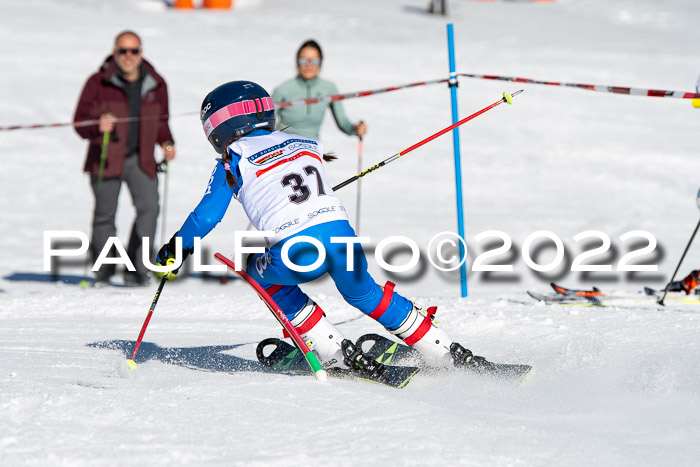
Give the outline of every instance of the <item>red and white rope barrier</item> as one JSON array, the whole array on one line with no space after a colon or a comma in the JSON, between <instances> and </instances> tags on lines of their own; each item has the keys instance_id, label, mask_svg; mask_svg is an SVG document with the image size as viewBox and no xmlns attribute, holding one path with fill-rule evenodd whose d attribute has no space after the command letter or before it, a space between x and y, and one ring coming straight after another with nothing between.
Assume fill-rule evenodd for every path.
<instances>
[{"instance_id":1,"label":"red and white rope barrier","mask_svg":"<svg viewBox=\"0 0 700 467\"><path fill-rule=\"evenodd\" d=\"M373 90L352 92L343 94L332 95L275 103L275 107L278 109L300 105L310 105L320 103L330 103L346 99L362 97L414 87L432 84L447 82L449 79L437 79L435 80L415 82L402 85L387 87ZM27 129L33 129L68 126L81 127L93 125L97 125L100 121L94 119L75 122L54 123L5 126L0 126L0 131ZM175 115L164 115L153 117L157 119L178 117L182 116L198 114L198 112L189 112ZM125 122L137 120L137 117L115 119L116 122Z\"/></svg>"},{"instance_id":2,"label":"red and white rope barrier","mask_svg":"<svg viewBox=\"0 0 700 467\"><path fill-rule=\"evenodd\" d=\"M28 129L51 128L68 126L79 127L98 125L100 120L96 119L89 119L91 120L86 120L71 122L52 123L30 124L6 126L0 126L0 131L16 130L23 129ZM168 114L148 117L144 117L143 119L164 119L197 114L200 112L186 112L186 113L166 115ZM138 121L142 117L125 117L123 118L117 118L112 121L116 122L127 122Z\"/></svg>"},{"instance_id":3,"label":"red and white rope barrier","mask_svg":"<svg viewBox=\"0 0 700 467\"><path fill-rule=\"evenodd\" d=\"M458 76L481 79L496 80L532 84L567 87L571 87L580 89L618 94L632 95L652 97L660 97L690 99L696 99L700 98L700 93L685 92L681 91L659 90L617 86L573 83L537 80L526 78L491 75L485 75L460 73Z\"/></svg>"},{"instance_id":4,"label":"red and white rope barrier","mask_svg":"<svg viewBox=\"0 0 700 467\"><path fill-rule=\"evenodd\" d=\"M599 92L639 96L690 99L700 99L700 93L677 91L636 88L631 87L549 81L536 80L527 78L492 75L459 73L457 76L469 78L505 81L529 84L534 84L575 88ZM321 103L330 103L347 99L363 97L409 88L440 83L448 83L449 79L437 79L433 80L422 81L370 90L295 100L275 103L277 109L301 105L311 105ZM0 131L47 128L68 126L81 127L99 124L99 120L94 119L75 122L52 123L0 126ZM194 115L199 112L188 112L184 113L146 117L156 119L163 119ZM138 120L139 117L116 118L116 122L126 122Z\"/></svg>"},{"instance_id":5,"label":"red and white rope barrier","mask_svg":"<svg viewBox=\"0 0 700 467\"><path fill-rule=\"evenodd\" d=\"M276 103L276 108L282 108L300 105L310 105L320 103L330 103L346 99L362 97L414 87L439 83L448 82L448 79L438 79L434 80L417 82L401 85L382 88L373 90L353 92L344 94L332 95L313 98L300 99L284 102Z\"/></svg>"}]
</instances>

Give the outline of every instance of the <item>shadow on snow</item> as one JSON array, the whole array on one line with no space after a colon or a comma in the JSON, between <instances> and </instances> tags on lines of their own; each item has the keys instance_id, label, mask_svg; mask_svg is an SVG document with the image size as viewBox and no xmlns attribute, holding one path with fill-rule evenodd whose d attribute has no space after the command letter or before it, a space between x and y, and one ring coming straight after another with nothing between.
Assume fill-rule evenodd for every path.
<instances>
[{"instance_id":1,"label":"shadow on snow","mask_svg":"<svg viewBox=\"0 0 700 467\"><path fill-rule=\"evenodd\" d=\"M165 363L203 371L231 373L244 371L249 372L259 372L291 375L300 373L277 370L264 366L258 362L223 353L224 352L246 344L176 348L164 348L152 343L142 342L134 360L138 365L153 360ZM86 344L88 347L118 350L124 354L125 358L129 358L136 341L114 340L97 342Z\"/></svg>"},{"instance_id":2,"label":"shadow on snow","mask_svg":"<svg viewBox=\"0 0 700 467\"><path fill-rule=\"evenodd\" d=\"M2 278L5 280L16 282L62 282L67 284L78 285L82 280L86 279L88 283L93 282L92 278L86 278L82 276L65 274L57 275L49 273L23 272L15 272Z\"/></svg>"},{"instance_id":3,"label":"shadow on snow","mask_svg":"<svg viewBox=\"0 0 700 467\"><path fill-rule=\"evenodd\" d=\"M63 283L70 285L80 285L83 280L89 285L93 284L94 280L92 276L84 276L72 274L56 274L49 272L37 273L39 272L14 272L1 278L13 282ZM193 272L188 274L184 273L179 275L179 280L174 284L182 283L187 279L197 279L225 284L231 281L241 280L234 275L220 275L208 273ZM112 282L110 285L116 287L125 287L124 284Z\"/></svg>"}]
</instances>

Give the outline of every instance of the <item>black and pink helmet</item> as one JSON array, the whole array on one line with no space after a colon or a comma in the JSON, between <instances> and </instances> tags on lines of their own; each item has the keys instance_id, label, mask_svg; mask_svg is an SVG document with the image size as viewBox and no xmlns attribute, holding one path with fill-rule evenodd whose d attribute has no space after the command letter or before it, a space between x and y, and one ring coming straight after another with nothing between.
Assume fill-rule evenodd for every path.
<instances>
[{"instance_id":1,"label":"black and pink helmet","mask_svg":"<svg viewBox=\"0 0 700 467\"><path fill-rule=\"evenodd\" d=\"M222 153L235 137L239 137L258 129L274 129L275 123L275 108L272 99L265 89L255 83L248 81L235 81L218 86L207 95L202 103L200 116L204 131L209 141L218 153Z\"/></svg>"}]
</instances>

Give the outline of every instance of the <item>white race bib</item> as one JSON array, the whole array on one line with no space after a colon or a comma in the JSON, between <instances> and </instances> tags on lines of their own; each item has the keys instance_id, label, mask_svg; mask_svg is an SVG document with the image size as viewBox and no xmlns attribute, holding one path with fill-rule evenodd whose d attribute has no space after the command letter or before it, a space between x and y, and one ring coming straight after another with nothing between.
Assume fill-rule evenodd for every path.
<instances>
[{"instance_id":1,"label":"white race bib","mask_svg":"<svg viewBox=\"0 0 700 467\"><path fill-rule=\"evenodd\" d=\"M245 137L231 144L228 149L241 156L238 165L242 180L242 185L236 196L243 206L250 220L258 230L275 231L275 237L269 239L270 246L280 240L311 226L336 220L347 220L348 216L339 198L334 194L325 174L322 157L323 151L320 142L300 136L276 131L268 135Z\"/></svg>"}]
</instances>

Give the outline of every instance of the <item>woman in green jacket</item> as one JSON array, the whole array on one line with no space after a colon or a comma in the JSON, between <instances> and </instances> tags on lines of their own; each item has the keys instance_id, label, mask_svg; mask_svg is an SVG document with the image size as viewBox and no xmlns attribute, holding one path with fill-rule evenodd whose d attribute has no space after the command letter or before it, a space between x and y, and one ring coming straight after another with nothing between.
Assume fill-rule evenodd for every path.
<instances>
[{"instance_id":1,"label":"woman in green jacket","mask_svg":"<svg viewBox=\"0 0 700 467\"><path fill-rule=\"evenodd\" d=\"M308 40L301 45L297 52L297 63L298 75L275 88L272 94L272 98L275 103L338 94L336 86L332 82L319 78L319 74L323 57L319 44L313 40ZM356 135L362 138L366 132L366 124L362 122L353 125L347 118L340 102L329 103L323 103L293 106L277 110L279 120L278 127L288 133L298 134L318 141L320 129L327 107L330 107L337 125L341 131L349 135Z\"/></svg>"}]
</instances>

